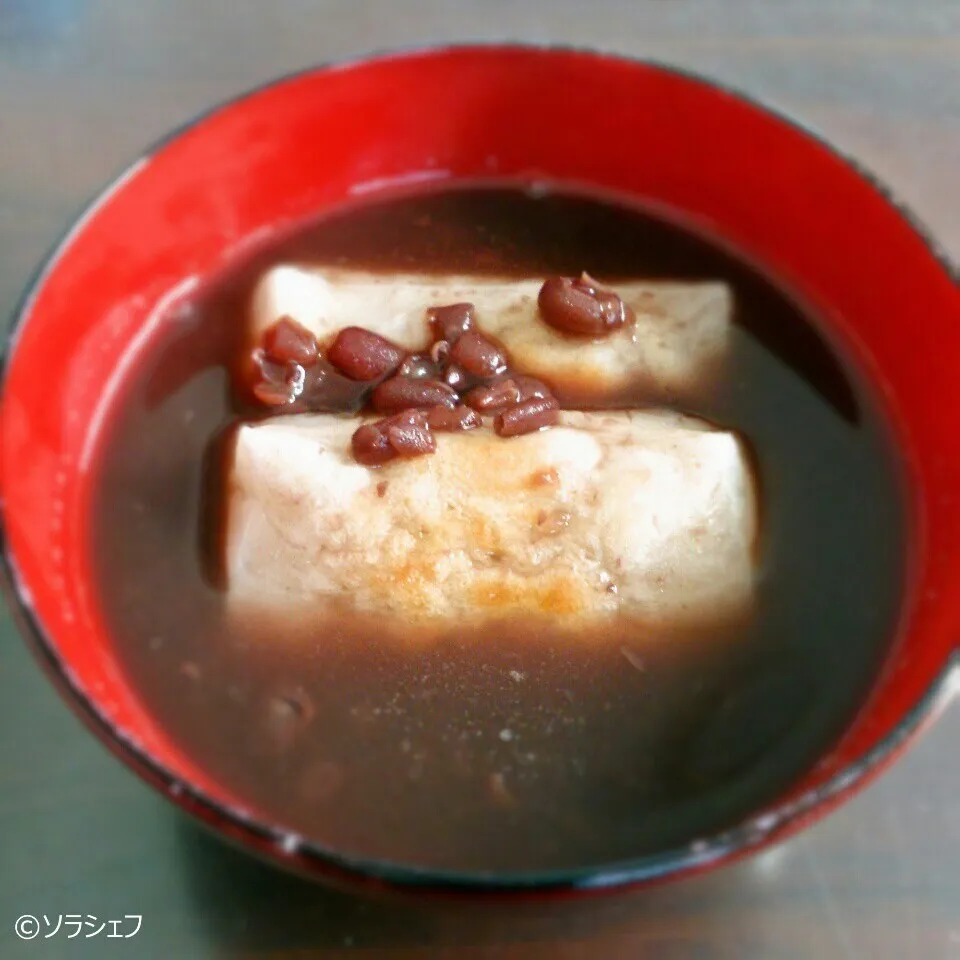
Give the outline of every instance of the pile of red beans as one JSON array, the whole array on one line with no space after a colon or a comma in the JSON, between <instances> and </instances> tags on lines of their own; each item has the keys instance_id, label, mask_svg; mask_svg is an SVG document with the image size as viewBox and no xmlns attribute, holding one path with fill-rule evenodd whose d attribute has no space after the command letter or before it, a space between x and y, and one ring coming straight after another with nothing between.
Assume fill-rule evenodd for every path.
<instances>
[{"instance_id":1,"label":"pile of red beans","mask_svg":"<svg viewBox=\"0 0 960 960\"><path fill-rule=\"evenodd\" d=\"M459 303L431 308L426 312L433 338L428 352L411 354L374 332L358 327L343 328L323 354L313 334L289 318L282 318L265 333L261 344L253 353L255 372L254 395L262 403L283 412L356 412L369 409L385 417L357 428L352 438L352 452L359 463L375 467L398 457L416 457L436 451L435 431L466 431L482 426L482 415L492 415L494 431L501 437L519 436L554 425L559 419L559 402L540 380L511 372L503 348L477 330L473 304ZM600 337L632 321L632 314L620 298L585 276L578 279L550 278L543 284L538 303L543 320L563 333Z\"/></svg>"}]
</instances>

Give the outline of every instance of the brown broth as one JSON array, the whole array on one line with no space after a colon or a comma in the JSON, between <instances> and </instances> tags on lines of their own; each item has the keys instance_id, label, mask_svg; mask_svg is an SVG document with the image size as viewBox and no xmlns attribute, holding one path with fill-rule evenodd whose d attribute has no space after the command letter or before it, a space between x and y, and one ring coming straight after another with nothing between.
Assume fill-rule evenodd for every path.
<instances>
[{"instance_id":1,"label":"brown broth","mask_svg":"<svg viewBox=\"0 0 960 960\"><path fill-rule=\"evenodd\" d=\"M904 513L896 458L867 389L826 343L803 307L748 264L690 231L629 207L588 197L478 186L362 203L270 243L208 282L188 307L170 318L138 360L100 441L92 552L101 594L122 664L146 705L188 754L261 816L345 853L459 870L531 870L572 867L654 853L732 825L786 789L827 749L855 713L888 648L903 589ZM246 411L233 399L228 384L251 288L265 267L289 258L388 269L439 269L512 275L590 274L609 277L726 279L738 303L732 360L723 381L686 409L744 433L753 447L762 483L764 523L759 600L753 621L736 632L713 624L692 636L652 639L623 623L606 635L562 639L517 620L483 631L467 623L431 645L398 644L346 614L313 631L290 621L227 623L205 545L217 515L217 438ZM624 395L621 407L650 398Z\"/></svg>"}]
</instances>

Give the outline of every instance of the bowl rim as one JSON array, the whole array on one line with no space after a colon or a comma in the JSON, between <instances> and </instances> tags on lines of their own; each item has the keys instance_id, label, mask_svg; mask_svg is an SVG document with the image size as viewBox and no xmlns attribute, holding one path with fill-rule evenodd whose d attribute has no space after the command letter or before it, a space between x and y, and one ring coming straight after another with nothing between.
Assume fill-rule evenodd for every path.
<instances>
[{"instance_id":1,"label":"bowl rim","mask_svg":"<svg viewBox=\"0 0 960 960\"><path fill-rule=\"evenodd\" d=\"M87 728L123 764L202 825L289 870L317 880L398 892L526 898L533 896L609 892L687 876L739 859L788 837L827 814L878 775L932 722L960 689L960 645L949 654L934 681L883 740L858 759L837 771L828 781L790 802L774 801L759 814L726 830L653 854L573 868L503 873L442 869L340 853L216 799L173 773L119 729L101 710L95 697L82 688L28 601L29 591L18 570L7 534L7 504L0 499L0 579L11 615L55 688ZM35 267L15 304L0 346L0 422L8 370L20 333L46 280L90 218L148 160L211 117L261 93L308 76L363 67L368 64L462 53L572 54L647 68L719 91L807 137L847 166L897 212L954 284L960 287L960 264L954 264L928 226L875 173L815 129L758 96L688 68L654 58L631 56L615 50L549 42L488 41L442 43L381 48L308 66L273 77L219 101L163 134L118 170L70 217L68 224Z\"/></svg>"}]
</instances>

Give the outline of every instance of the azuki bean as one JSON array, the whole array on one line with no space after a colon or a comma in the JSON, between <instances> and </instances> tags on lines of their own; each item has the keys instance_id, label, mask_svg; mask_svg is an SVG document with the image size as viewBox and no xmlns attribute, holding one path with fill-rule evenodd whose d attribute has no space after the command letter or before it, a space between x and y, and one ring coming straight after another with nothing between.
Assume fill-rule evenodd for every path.
<instances>
[{"instance_id":1,"label":"azuki bean","mask_svg":"<svg viewBox=\"0 0 960 960\"><path fill-rule=\"evenodd\" d=\"M253 392L257 400L267 406L276 407L283 406L291 403L293 399L288 389L282 386L265 382L257 383L253 388Z\"/></svg>"},{"instance_id":2,"label":"azuki bean","mask_svg":"<svg viewBox=\"0 0 960 960\"><path fill-rule=\"evenodd\" d=\"M543 320L550 326L564 333L577 335L596 336L608 334L635 320L634 312L615 292L602 287L584 272L580 278L574 279L556 276L548 278L542 286L538 296L538 305Z\"/></svg>"},{"instance_id":3,"label":"azuki bean","mask_svg":"<svg viewBox=\"0 0 960 960\"><path fill-rule=\"evenodd\" d=\"M507 376L473 388L464 395L463 402L477 410L484 412L497 412L527 400L549 398L553 395L547 386L535 378L523 375Z\"/></svg>"},{"instance_id":4,"label":"azuki bean","mask_svg":"<svg viewBox=\"0 0 960 960\"><path fill-rule=\"evenodd\" d=\"M411 408L441 405L451 407L456 405L458 398L456 391L445 384L435 380L424 380L405 377L393 377L377 386L371 397L371 404L374 410L383 413L392 413Z\"/></svg>"},{"instance_id":5,"label":"azuki bean","mask_svg":"<svg viewBox=\"0 0 960 960\"><path fill-rule=\"evenodd\" d=\"M306 367L312 365L318 358L319 348L316 340L312 333L288 316L284 316L265 332L262 339L263 347L267 356L271 359L280 363L292 361Z\"/></svg>"},{"instance_id":6,"label":"azuki bean","mask_svg":"<svg viewBox=\"0 0 960 960\"><path fill-rule=\"evenodd\" d=\"M294 404L294 412L354 412L364 407L370 387L362 382L349 379L340 373L326 359L320 359L312 366L306 369L303 391Z\"/></svg>"},{"instance_id":7,"label":"azuki bean","mask_svg":"<svg viewBox=\"0 0 960 960\"><path fill-rule=\"evenodd\" d=\"M440 371L430 356L423 354L412 354L405 360L397 372L398 376L416 379L437 379Z\"/></svg>"},{"instance_id":8,"label":"azuki bean","mask_svg":"<svg viewBox=\"0 0 960 960\"><path fill-rule=\"evenodd\" d=\"M283 406L293 403L303 390L305 374L304 368L293 361L280 362L267 358L262 350L255 350L253 356L259 378L253 385L253 394L263 403L270 406Z\"/></svg>"},{"instance_id":9,"label":"azuki bean","mask_svg":"<svg viewBox=\"0 0 960 960\"><path fill-rule=\"evenodd\" d=\"M357 327L348 327L341 330L327 352L327 360L346 376L356 381L372 381L392 373L399 368L404 358L404 351L388 340L370 331Z\"/></svg>"},{"instance_id":10,"label":"azuki bean","mask_svg":"<svg viewBox=\"0 0 960 960\"><path fill-rule=\"evenodd\" d=\"M266 380L256 383L253 387L253 392L256 398L263 404L276 407L288 405L294 401L293 393L288 385Z\"/></svg>"},{"instance_id":11,"label":"azuki bean","mask_svg":"<svg viewBox=\"0 0 960 960\"><path fill-rule=\"evenodd\" d=\"M455 364L448 364L443 374L443 381L449 386L458 392L466 388L469 378L466 372L460 367Z\"/></svg>"},{"instance_id":12,"label":"azuki bean","mask_svg":"<svg viewBox=\"0 0 960 960\"><path fill-rule=\"evenodd\" d=\"M436 443L423 413L419 411L406 411L399 415L381 422L381 429L385 429L390 445L399 457L415 457L435 452Z\"/></svg>"},{"instance_id":13,"label":"azuki bean","mask_svg":"<svg viewBox=\"0 0 960 960\"><path fill-rule=\"evenodd\" d=\"M512 437L530 433L555 424L559 421L559 405L554 397L531 399L517 405L496 416L494 423L494 430L500 437Z\"/></svg>"},{"instance_id":14,"label":"azuki bean","mask_svg":"<svg viewBox=\"0 0 960 960\"><path fill-rule=\"evenodd\" d=\"M455 432L471 430L480 427L482 423L482 419L476 411L464 405L459 405L453 408L442 406L436 406L427 411L427 422L432 430Z\"/></svg>"},{"instance_id":15,"label":"azuki bean","mask_svg":"<svg viewBox=\"0 0 960 960\"><path fill-rule=\"evenodd\" d=\"M470 303L458 303L450 305L430 308L427 312L427 317L436 340L444 340L451 344L456 342L462 334L474 328L474 306Z\"/></svg>"},{"instance_id":16,"label":"azuki bean","mask_svg":"<svg viewBox=\"0 0 960 960\"><path fill-rule=\"evenodd\" d=\"M451 348L450 360L464 369L467 373L480 377L490 377L502 373L507 367L506 357L497 345L476 331L471 330L464 333Z\"/></svg>"},{"instance_id":17,"label":"azuki bean","mask_svg":"<svg viewBox=\"0 0 960 960\"><path fill-rule=\"evenodd\" d=\"M396 456L396 452L391 444L387 434L381 430L378 424L363 424L355 431L351 439L351 446L354 457L359 463L369 466L378 466L391 460Z\"/></svg>"},{"instance_id":18,"label":"azuki bean","mask_svg":"<svg viewBox=\"0 0 960 960\"><path fill-rule=\"evenodd\" d=\"M531 399L553 397L552 392L548 386L536 378L524 375L516 375L511 378L519 389L520 395L519 400L522 402Z\"/></svg>"},{"instance_id":19,"label":"azuki bean","mask_svg":"<svg viewBox=\"0 0 960 960\"><path fill-rule=\"evenodd\" d=\"M442 364L448 359L450 351L450 343L445 340L438 340L431 346L430 353L431 359L437 364Z\"/></svg>"},{"instance_id":20,"label":"azuki bean","mask_svg":"<svg viewBox=\"0 0 960 960\"><path fill-rule=\"evenodd\" d=\"M463 402L473 409L484 412L493 412L500 411L517 404L521 399L521 391L514 379L510 378L504 378L490 383L475 387L467 392L463 398Z\"/></svg>"}]
</instances>

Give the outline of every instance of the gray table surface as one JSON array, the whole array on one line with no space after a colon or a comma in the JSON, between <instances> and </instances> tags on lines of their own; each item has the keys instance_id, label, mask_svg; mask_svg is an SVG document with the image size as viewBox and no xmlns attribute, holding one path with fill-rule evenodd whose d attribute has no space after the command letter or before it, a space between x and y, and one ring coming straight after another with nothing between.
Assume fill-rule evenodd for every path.
<instances>
[{"instance_id":1,"label":"gray table surface","mask_svg":"<svg viewBox=\"0 0 960 960\"><path fill-rule=\"evenodd\" d=\"M271 958L358 956L484 958L690 957L936 960L960 955L960 709L953 708L898 765L863 795L801 837L753 861L693 881L652 891L597 917L529 914L514 920L470 923L447 915L360 902L277 874L201 833L108 756L56 697L4 613L0 622L0 957ZM924 218L954 258L960 259L960 0L591 0L483 0L479 2L329 0L0 0L0 310L10 310L33 267L81 203L146 143L210 104L292 69L373 49L459 39L559 40L673 61L717 76L799 116L876 169ZM143 927L133 939L16 939L13 922L22 914L57 916L80 913L107 919L140 913Z\"/></svg>"}]
</instances>

